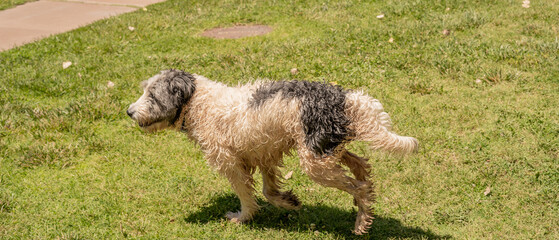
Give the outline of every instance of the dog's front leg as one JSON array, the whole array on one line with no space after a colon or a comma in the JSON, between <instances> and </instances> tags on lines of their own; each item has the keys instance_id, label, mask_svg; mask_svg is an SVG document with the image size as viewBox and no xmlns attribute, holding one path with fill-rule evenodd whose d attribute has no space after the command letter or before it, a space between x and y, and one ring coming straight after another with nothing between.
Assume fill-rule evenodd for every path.
<instances>
[{"instance_id":1,"label":"dog's front leg","mask_svg":"<svg viewBox=\"0 0 559 240\"><path fill-rule=\"evenodd\" d=\"M269 200L269 202L275 206L284 208L289 209L297 210L301 208L301 204L297 196L290 191L284 192L280 191L280 186L281 182L279 181L278 176L280 173L276 166L271 166L265 167L261 166L260 169L262 173L263 179L263 193L265 197Z\"/></svg>"},{"instance_id":2,"label":"dog's front leg","mask_svg":"<svg viewBox=\"0 0 559 240\"><path fill-rule=\"evenodd\" d=\"M235 164L232 166L230 166L225 169L221 169L221 172L227 177L231 184L233 189L239 198L241 203L241 211L237 212L228 212L226 215L227 218L233 222L238 223L246 222L251 219L258 209L259 207L253 195L254 193L254 184L251 169L243 164Z\"/></svg>"}]
</instances>

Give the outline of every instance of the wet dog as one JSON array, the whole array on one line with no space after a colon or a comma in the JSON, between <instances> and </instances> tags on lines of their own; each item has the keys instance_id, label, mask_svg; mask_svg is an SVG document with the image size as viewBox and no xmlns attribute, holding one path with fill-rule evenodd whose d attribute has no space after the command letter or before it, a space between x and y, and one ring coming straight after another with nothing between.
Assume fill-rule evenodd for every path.
<instances>
[{"instance_id":1,"label":"wet dog","mask_svg":"<svg viewBox=\"0 0 559 240\"><path fill-rule=\"evenodd\" d=\"M301 203L291 191L281 191L279 178L283 155L295 149L299 156L302 169L313 181L328 187L333 187L347 192L353 196L358 209L354 233L359 234L366 233L372 222L373 216L371 205L374 199L374 187L370 177L370 166L365 159L346 150L345 145L351 141L367 141L373 149L383 149L391 152L408 153L416 151L418 144L416 138L400 136L391 131L391 120L379 101L359 91L347 90L331 84L302 81L262 82L236 87L230 87L201 76L177 70L165 70L143 82L144 93L126 112L145 131L155 131L170 128L184 132L200 146L209 164L229 180L241 203L241 211L226 213L227 218L234 222L249 221L259 208L254 197L253 174L258 168L263 178L263 193L272 205L289 209L300 209ZM341 165L347 166L354 177L350 177Z\"/></svg>"}]
</instances>

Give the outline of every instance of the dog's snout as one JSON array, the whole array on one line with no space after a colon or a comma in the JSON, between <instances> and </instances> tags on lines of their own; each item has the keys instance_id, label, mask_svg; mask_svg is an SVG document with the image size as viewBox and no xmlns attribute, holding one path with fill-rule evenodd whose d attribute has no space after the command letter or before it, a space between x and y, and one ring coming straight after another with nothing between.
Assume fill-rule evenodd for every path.
<instances>
[{"instance_id":1,"label":"dog's snout","mask_svg":"<svg viewBox=\"0 0 559 240\"><path fill-rule=\"evenodd\" d=\"M134 113L135 112L131 111L130 107L126 112L128 115L128 116L132 117Z\"/></svg>"}]
</instances>

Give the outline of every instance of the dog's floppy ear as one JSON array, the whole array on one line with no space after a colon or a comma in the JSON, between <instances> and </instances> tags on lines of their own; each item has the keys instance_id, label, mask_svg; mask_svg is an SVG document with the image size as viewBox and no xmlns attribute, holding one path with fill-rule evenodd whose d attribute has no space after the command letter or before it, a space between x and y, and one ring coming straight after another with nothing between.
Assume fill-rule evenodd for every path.
<instances>
[{"instance_id":1,"label":"dog's floppy ear","mask_svg":"<svg viewBox=\"0 0 559 240\"><path fill-rule=\"evenodd\" d=\"M175 70L171 70L172 74L172 78L169 85L170 91L176 99L176 103L179 107L187 103L192 96L195 90L194 77L190 74L183 71Z\"/></svg>"}]
</instances>

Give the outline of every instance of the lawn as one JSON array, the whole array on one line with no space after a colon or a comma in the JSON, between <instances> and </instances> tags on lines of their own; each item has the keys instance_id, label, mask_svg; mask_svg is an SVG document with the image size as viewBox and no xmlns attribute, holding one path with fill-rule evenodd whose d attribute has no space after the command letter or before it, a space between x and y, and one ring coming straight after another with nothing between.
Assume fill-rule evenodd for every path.
<instances>
[{"instance_id":1,"label":"lawn","mask_svg":"<svg viewBox=\"0 0 559 240\"><path fill-rule=\"evenodd\" d=\"M240 206L227 181L208 167L198 147L183 134L171 131L149 134L143 133L124 112L141 94L139 83L163 69L178 68L231 85L247 83L259 78L275 80L298 79L333 82L346 88L360 89L381 101L393 119L396 132L420 139L420 149L417 154L402 158L368 150L362 142L351 145L352 151L370 158L376 184L375 220L369 235L357 238L386 239L412 238L501 239L559 239L559 4L554 0L533 1L526 9L521 0L351 1L193 1L171 0L131 13L100 21L82 28L0 53L0 238L5 239L311 239L338 239L353 238L351 231L356 212L351 196L340 191L319 186L302 173L296 157L286 157L283 172L295 171L285 185L300 197L304 208L298 212L278 209L267 203L261 193L257 195L262 208L252 222L241 225L227 222L223 214ZM266 24L273 27L273 32L265 36L228 40L215 40L199 36L205 29L240 24ZM300 69L297 75L290 74L291 67ZM73 64L65 69L61 66L68 61Z\"/></svg>"},{"instance_id":2,"label":"lawn","mask_svg":"<svg viewBox=\"0 0 559 240\"><path fill-rule=\"evenodd\" d=\"M24 4L28 2L38 1L36 0L1 0L0 3L0 10L4 10L10 8L12 8L18 5Z\"/></svg>"}]
</instances>

